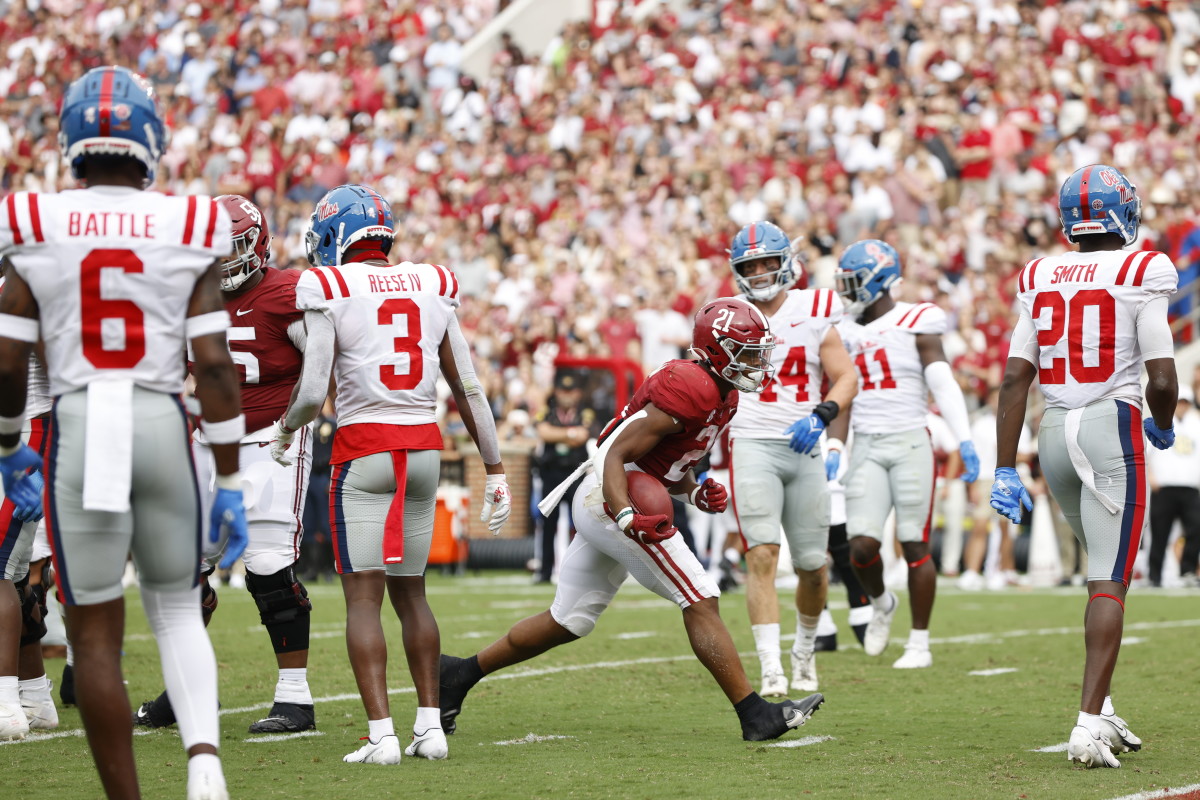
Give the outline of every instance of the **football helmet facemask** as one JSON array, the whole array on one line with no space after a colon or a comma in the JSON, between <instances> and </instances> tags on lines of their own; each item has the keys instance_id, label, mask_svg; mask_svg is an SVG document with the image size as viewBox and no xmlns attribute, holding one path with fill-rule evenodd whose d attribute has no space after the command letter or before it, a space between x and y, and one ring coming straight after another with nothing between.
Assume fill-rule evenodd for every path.
<instances>
[{"instance_id":1,"label":"football helmet facemask","mask_svg":"<svg viewBox=\"0 0 1200 800\"><path fill-rule=\"evenodd\" d=\"M855 316L885 294L901 277L900 259L897 251L890 245L880 240L870 239L854 243L844 251L840 258L835 278L838 292L847 306L847 312Z\"/></svg>"},{"instance_id":2,"label":"football helmet facemask","mask_svg":"<svg viewBox=\"0 0 1200 800\"><path fill-rule=\"evenodd\" d=\"M770 222L760 221L744 226L733 239L730 249L730 263L738 289L749 298L759 301L767 301L792 285L796 278L789 239L779 227ZM739 267L755 260L773 257L779 259L779 267L775 270L750 277L744 276ZM762 283L763 277L771 279L766 285L755 288L754 283Z\"/></svg>"},{"instance_id":3,"label":"football helmet facemask","mask_svg":"<svg viewBox=\"0 0 1200 800\"><path fill-rule=\"evenodd\" d=\"M223 292L235 291L258 270L264 268L269 260L271 239L265 214L253 201L239 195L221 195L214 199L227 210L232 222L233 255L222 266L220 287Z\"/></svg>"}]
</instances>

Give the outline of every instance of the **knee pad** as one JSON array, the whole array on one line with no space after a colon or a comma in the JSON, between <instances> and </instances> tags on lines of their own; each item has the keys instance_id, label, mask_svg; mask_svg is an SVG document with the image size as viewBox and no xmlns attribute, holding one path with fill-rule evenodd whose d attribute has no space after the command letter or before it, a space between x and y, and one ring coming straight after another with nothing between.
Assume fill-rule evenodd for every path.
<instances>
[{"instance_id":1,"label":"knee pad","mask_svg":"<svg viewBox=\"0 0 1200 800\"><path fill-rule=\"evenodd\" d=\"M602 602L598 600L590 600L586 595L579 598L573 606L565 609L556 607L551 609L552 617L563 627L571 633L580 638L586 637L593 631L600 615L608 606L608 602Z\"/></svg>"},{"instance_id":2,"label":"knee pad","mask_svg":"<svg viewBox=\"0 0 1200 800\"><path fill-rule=\"evenodd\" d=\"M796 569L807 572L818 570L826 565L826 552L817 550L805 552L793 559L793 565Z\"/></svg>"},{"instance_id":3,"label":"knee pad","mask_svg":"<svg viewBox=\"0 0 1200 800\"><path fill-rule=\"evenodd\" d=\"M13 582L17 592L21 607L22 628L19 642L21 647L39 642L48 633L45 623L46 607L44 585L30 586L28 574L19 581Z\"/></svg>"},{"instance_id":4,"label":"knee pad","mask_svg":"<svg viewBox=\"0 0 1200 800\"><path fill-rule=\"evenodd\" d=\"M217 592L213 589L207 579L202 579L201 584L201 607L203 623L207 627L218 605L219 600Z\"/></svg>"},{"instance_id":5,"label":"knee pad","mask_svg":"<svg viewBox=\"0 0 1200 800\"><path fill-rule=\"evenodd\" d=\"M309 615L312 607L305 588L297 579L293 565L270 575L260 576L248 571L246 587L254 599L259 610L261 622L267 629L276 653L294 652L309 649Z\"/></svg>"}]
</instances>

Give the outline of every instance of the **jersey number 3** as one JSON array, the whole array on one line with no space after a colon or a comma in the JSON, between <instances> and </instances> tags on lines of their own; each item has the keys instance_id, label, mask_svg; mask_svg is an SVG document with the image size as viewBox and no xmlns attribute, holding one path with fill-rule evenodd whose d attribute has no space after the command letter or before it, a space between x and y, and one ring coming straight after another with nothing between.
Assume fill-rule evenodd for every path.
<instances>
[{"instance_id":1,"label":"jersey number 3","mask_svg":"<svg viewBox=\"0 0 1200 800\"><path fill-rule=\"evenodd\" d=\"M413 300L406 298L393 298L384 301L379 308L377 323L392 330L395 325L395 318L401 316L405 317L406 334L393 339L394 352L408 355L408 371L399 373L395 364L382 364L379 369L380 380L389 390L396 391L411 390L419 385L423 376L423 358L420 344L421 338L421 326L420 309Z\"/></svg>"},{"instance_id":2,"label":"jersey number 3","mask_svg":"<svg viewBox=\"0 0 1200 800\"><path fill-rule=\"evenodd\" d=\"M1037 295L1031 312L1036 325L1041 319L1042 312L1049 309L1049 327L1036 330L1039 348L1053 348L1067 335L1067 358L1053 358L1048 366L1039 365L1039 380L1043 385L1065 384L1068 368L1072 378L1079 384L1105 383L1115 371L1115 302L1113 296L1105 289L1091 289L1077 291L1068 302L1059 292L1042 292ZM1095 309L1095 322L1098 326L1098 338L1096 343L1097 363L1091 367L1084 363L1085 318L1089 309Z\"/></svg>"},{"instance_id":3,"label":"jersey number 3","mask_svg":"<svg viewBox=\"0 0 1200 800\"><path fill-rule=\"evenodd\" d=\"M146 352L146 345L143 310L130 299L106 299L101 296L102 271L107 268L119 269L126 273L143 273L143 263L131 249L96 249L88 253L81 262L80 291L82 321L81 336L83 354L94 367L100 369L131 369L141 361ZM111 340L111 327L105 325L106 320L120 320L123 324L123 346L119 349L105 347L105 328L109 327Z\"/></svg>"}]
</instances>

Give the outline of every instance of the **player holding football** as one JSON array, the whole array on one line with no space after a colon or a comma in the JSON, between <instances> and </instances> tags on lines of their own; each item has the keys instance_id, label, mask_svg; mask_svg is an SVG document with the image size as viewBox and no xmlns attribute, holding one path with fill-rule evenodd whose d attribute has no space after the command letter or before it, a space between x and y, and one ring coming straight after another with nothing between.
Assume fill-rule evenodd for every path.
<instances>
[{"instance_id":1,"label":"player holding football","mask_svg":"<svg viewBox=\"0 0 1200 800\"><path fill-rule=\"evenodd\" d=\"M727 506L727 489L710 478L697 485L692 468L714 445L737 410L739 393L760 391L770 376L770 355L775 342L765 316L746 301L730 298L710 302L695 315L692 353L698 360L670 360L648 377L622 411L602 432L597 453L543 501L543 507L560 501L569 484L585 474L573 496L572 511L578 531L562 560L554 602L549 610L516 623L507 634L469 659L441 656L441 695L443 727L451 733L467 692L486 675L588 635L624 581L630 575L648 589L679 606L694 654L713 676L738 714L745 741L771 740L804 723L824 700L819 693L798 701L768 702L752 690L730 635L717 610L720 591L664 514L644 515L633 509L625 471L642 471L656 478L669 492L710 513L721 513Z\"/></svg>"},{"instance_id":2,"label":"player holding football","mask_svg":"<svg viewBox=\"0 0 1200 800\"><path fill-rule=\"evenodd\" d=\"M1124 601L1146 517L1147 483L1142 432L1158 450L1174 444L1173 418L1178 391L1172 334L1167 319L1168 297L1176 291L1178 273L1169 256L1154 251L1121 252L1137 238L1141 206L1134 187L1117 168L1094 164L1073 172L1058 192L1062 230L1078 251L1031 261L1018 276L1019 319L1013 334L997 412L997 466L990 505L1015 523L1033 503L1014 468L1030 387L1036 377L1048 404L1039 429L1040 463L1049 488L1088 554L1088 601L1085 613L1086 656L1080 711L1068 742L1068 758L1090 767L1120 767L1114 753L1140 750L1141 742L1115 713L1109 694L1123 631ZM1142 421L1141 364L1150 378L1144 394L1152 416Z\"/></svg>"},{"instance_id":3,"label":"player holding football","mask_svg":"<svg viewBox=\"0 0 1200 800\"><path fill-rule=\"evenodd\" d=\"M330 506L335 560L347 605L346 639L353 670L368 718L367 742L343 761L382 764L399 764L402 750L390 715L385 671L388 652L379 615L385 589L403 626L403 644L419 702L411 741L403 754L431 759L447 758L448 748L438 712L439 629L425 596L424 574L432 539L442 437L436 421L436 383L439 370L446 378L466 427L481 451L487 474L482 517L497 534L511 512L511 496L505 478L494 421L456 317L458 281L450 270L440 266L407 262L391 265L386 258L394 238L391 207L376 191L360 184L331 189L315 208L306 237L307 256L315 268L302 273L295 294L307 328L302 377L284 417L276 423L271 455L283 464L289 461L288 445L317 414L326 398L331 370L336 379L338 426L333 443Z\"/></svg>"},{"instance_id":4,"label":"player holding football","mask_svg":"<svg viewBox=\"0 0 1200 800\"><path fill-rule=\"evenodd\" d=\"M140 571L143 605L160 650L164 680L180 716L180 733L188 757L188 799L228 798L217 749L218 735L216 661L200 615L197 557L202 545L201 509L189 445L180 357L189 341L195 354L197 389L217 469L211 531L230 528L228 557L239 556L247 538L238 465L238 442L245 433L234 366L224 343L229 318L220 302L218 261L230 253L229 217L211 197L171 197L142 189L152 183L166 134L148 82L123 67L99 67L70 84L61 107L61 141L75 177L88 187L55 195L11 194L0 217L0 251L14 266L0 299L0 469L8 496L16 502L40 460L21 440L30 348L40 337L44 342L53 406L45 485L47 527L53 544L55 573L77 659L85 667L75 676L79 707L100 779L109 798L138 798L129 709L120 666L125 611L121 579L130 553Z\"/></svg>"},{"instance_id":5,"label":"player holding football","mask_svg":"<svg viewBox=\"0 0 1200 800\"><path fill-rule=\"evenodd\" d=\"M779 607L775 587L781 525L787 538L793 567L799 579L795 597L797 624L792 654L792 690L812 693L819 688L814 654L817 626L829 592L826 565L830 523L830 497L827 473L819 443L822 433L857 394L857 377L836 327L842 318L843 304L832 289L790 289L796 278L790 242L781 229L769 222L754 222L742 228L732 241L730 263L741 298L753 304L768 320L776 341L772 354L773 377L760 392L747 394L730 426L733 506L747 549L747 606L762 673L762 696L786 696L790 687L781 662ZM842 441L829 439L829 452L840 454ZM820 393L825 373L832 382L823 399ZM829 457L835 473L837 456Z\"/></svg>"},{"instance_id":6,"label":"player holding football","mask_svg":"<svg viewBox=\"0 0 1200 800\"><path fill-rule=\"evenodd\" d=\"M863 240L849 246L840 257L837 278L840 293L849 306L850 318L842 322L841 331L859 374L860 388L850 420L855 435L844 485L852 564L871 600L873 612L862 642L867 655L880 655L888 645L891 622L899 603L895 594L885 589L880 548L885 522L894 507L896 514L896 536L907 562L912 627L904 653L892 666L903 669L931 667L928 630L936 589L936 573L929 547L935 476L934 452L927 426L928 396L931 392L958 443L964 466L963 481L974 482L980 469L963 396L944 354L941 337L947 327L945 312L934 304L897 302L889 290L902 277L899 256L893 247L879 240Z\"/></svg>"},{"instance_id":7,"label":"player holding football","mask_svg":"<svg viewBox=\"0 0 1200 800\"><path fill-rule=\"evenodd\" d=\"M279 733L298 732L315 728L314 706L307 679L311 600L295 573L311 461L309 428L299 430L290 454L293 464L285 468L274 462L266 446L274 437L274 423L286 409L300 375L305 337L303 314L296 306L296 285L301 272L268 268L271 239L265 215L251 200L233 194L215 198L231 218L233 253L221 266L221 294L233 324L227 334L232 357L239 370L241 399L249 433L241 440L240 459L244 490L256 499L247 510L250 541L243 555L246 571L246 586L256 604L271 641L279 671L272 708L266 717L250 725L249 733ZM135 714L134 723L155 728L175 723L175 716L165 692L154 700L142 704ZM212 486L213 456L201 430L194 435L194 450L201 488ZM217 596L204 577L201 585L206 624L217 604ZM205 503L212 495L201 492Z\"/></svg>"}]
</instances>

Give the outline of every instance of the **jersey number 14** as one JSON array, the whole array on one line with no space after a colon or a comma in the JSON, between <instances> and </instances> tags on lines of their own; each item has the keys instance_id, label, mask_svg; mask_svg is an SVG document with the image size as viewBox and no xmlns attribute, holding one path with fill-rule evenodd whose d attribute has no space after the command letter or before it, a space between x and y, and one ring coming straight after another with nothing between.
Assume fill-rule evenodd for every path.
<instances>
[{"instance_id":1,"label":"jersey number 14","mask_svg":"<svg viewBox=\"0 0 1200 800\"><path fill-rule=\"evenodd\" d=\"M809 377L807 373L806 347L791 347L788 351L781 367L774 380L767 383L760 396L761 402L777 402L778 396L776 389L776 382L784 386L795 386L795 402L805 402L809 399L807 388Z\"/></svg>"}]
</instances>

